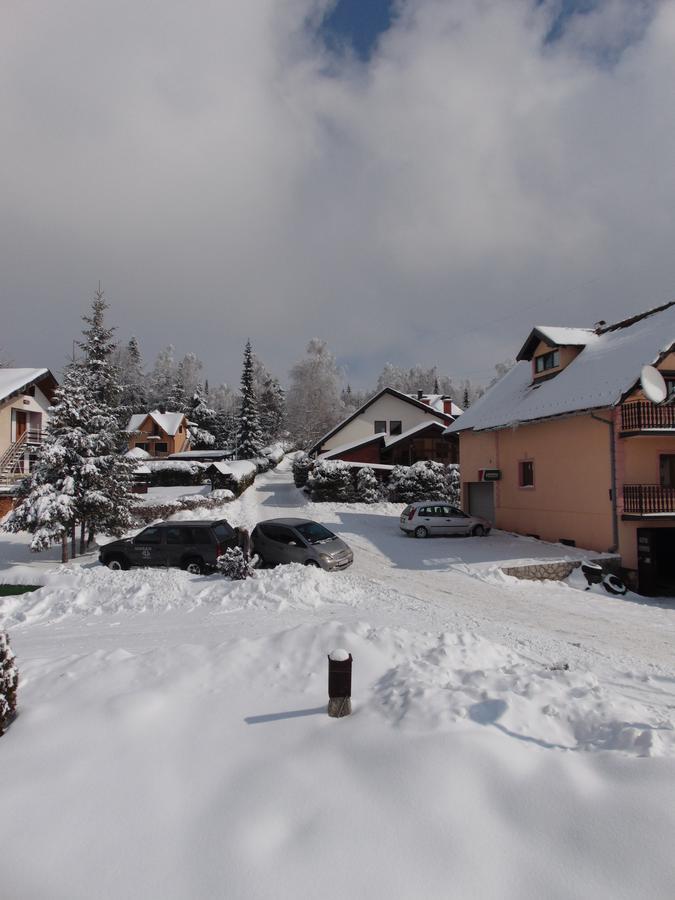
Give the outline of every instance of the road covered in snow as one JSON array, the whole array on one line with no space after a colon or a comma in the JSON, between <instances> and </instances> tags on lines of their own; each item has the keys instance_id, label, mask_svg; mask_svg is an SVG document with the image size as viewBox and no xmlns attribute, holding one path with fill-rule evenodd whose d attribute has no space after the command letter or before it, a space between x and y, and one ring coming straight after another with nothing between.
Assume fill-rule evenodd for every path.
<instances>
[{"instance_id":1,"label":"road covered in snow","mask_svg":"<svg viewBox=\"0 0 675 900\"><path fill-rule=\"evenodd\" d=\"M0 598L0 627L8 628L21 670L20 715L0 742L0 835L4 860L1 896L25 898L139 898L364 897L412 898L671 897L675 874L672 845L675 834L675 608L584 592L563 584L518 582L499 573L498 564L570 551L499 533L486 538L408 539L398 530L399 505L311 504L292 484L287 460L222 510L231 523L251 526L264 518L298 514L319 520L345 538L356 552L354 567L335 574L294 566L264 571L244 583L172 570L107 571L90 558L65 567L27 555L23 539L0 534L0 580L44 584L36 593ZM325 716L327 653L340 646L354 655L353 716L336 721Z\"/></svg>"}]
</instances>

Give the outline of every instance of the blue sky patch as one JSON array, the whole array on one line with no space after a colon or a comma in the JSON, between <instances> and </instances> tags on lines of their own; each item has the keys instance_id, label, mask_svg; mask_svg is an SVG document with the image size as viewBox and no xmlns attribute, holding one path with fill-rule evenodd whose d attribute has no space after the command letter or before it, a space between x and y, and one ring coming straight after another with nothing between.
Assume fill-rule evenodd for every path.
<instances>
[{"instance_id":1,"label":"blue sky patch","mask_svg":"<svg viewBox=\"0 0 675 900\"><path fill-rule=\"evenodd\" d=\"M393 20L394 0L338 0L335 5L322 21L319 32L328 49L339 55L352 52L365 63L369 60L375 48L380 35L387 31Z\"/></svg>"}]
</instances>

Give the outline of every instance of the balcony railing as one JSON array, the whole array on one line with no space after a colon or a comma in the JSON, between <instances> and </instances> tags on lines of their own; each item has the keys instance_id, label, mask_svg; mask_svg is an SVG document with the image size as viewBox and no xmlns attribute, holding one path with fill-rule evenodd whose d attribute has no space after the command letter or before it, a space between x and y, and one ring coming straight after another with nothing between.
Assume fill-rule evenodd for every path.
<instances>
[{"instance_id":1,"label":"balcony railing","mask_svg":"<svg viewBox=\"0 0 675 900\"><path fill-rule=\"evenodd\" d=\"M675 514L675 488L651 484L639 484L637 485L624 485L623 491L624 509L624 514L634 515Z\"/></svg>"},{"instance_id":2,"label":"balcony railing","mask_svg":"<svg viewBox=\"0 0 675 900\"><path fill-rule=\"evenodd\" d=\"M675 405L656 405L652 403L643 401L634 401L621 405L621 432L660 431L675 431Z\"/></svg>"}]
</instances>

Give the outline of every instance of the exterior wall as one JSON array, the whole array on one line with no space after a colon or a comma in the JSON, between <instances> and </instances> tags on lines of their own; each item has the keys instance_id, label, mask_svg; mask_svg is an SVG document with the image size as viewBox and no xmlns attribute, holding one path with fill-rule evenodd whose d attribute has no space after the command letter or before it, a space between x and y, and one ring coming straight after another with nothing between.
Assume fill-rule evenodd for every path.
<instances>
[{"instance_id":1,"label":"exterior wall","mask_svg":"<svg viewBox=\"0 0 675 900\"><path fill-rule=\"evenodd\" d=\"M388 428L391 420L401 421L403 432L423 422L443 422L440 416L434 415L433 411L426 412L389 394L385 394L372 404L368 408L321 445L319 453L371 436L375 433L374 424L376 420L386 420Z\"/></svg>"},{"instance_id":2,"label":"exterior wall","mask_svg":"<svg viewBox=\"0 0 675 900\"><path fill-rule=\"evenodd\" d=\"M548 377L561 371L580 354L582 348L569 346L551 347L544 342L540 341L534 353L531 365L532 367L532 375L534 380ZM536 373L536 358L558 349L559 357L559 365L540 373Z\"/></svg>"},{"instance_id":3,"label":"exterior wall","mask_svg":"<svg viewBox=\"0 0 675 900\"><path fill-rule=\"evenodd\" d=\"M19 395L0 403L0 456L4 453L14 441L16 437L12 421L12 410L24 412L31 414L28 426L30 430L44 430L47 422L47 415L51 402L41 390L36 385L34 397L27 395Z\"/></svg>"},{"instance_id":4,"label":"exterior wall","mask_svg":"<svg viewBox=\"0 0 675 900\"><path fill-rule=\"evenodd\" d=\"M479 469L494 468L501 470L501 480L495 483L495 526L522 534L535 534L546 540L571 539L580 547L603 552L611 549L613 538L612 523L610 446L608 427L586 415L579 415L558 420L528 424L492 432L462 432L460 436L461 474L464 503L468 498L467 482L477 482ZM534 464L534 487L519 487L519 461L532 460ZM597 412L604 418L610 418L609 410Z\"/></svg>"},{"instance_id":5,"label":"exterior wall","mask_svg":"<svg viewBox=\"0 0 675 900\"><path fill-rule=\"evenodd\" d=\"M128 445L131 450L139 444L147 444L147 451L152 457L164 458L171 454L190 449L187 445L187 437L186 420L183 421L182 432L178 431L174 436L169 435L164 431L156 429L156 423L148 416L137 432L130 435ZM156 453L156 443L167 443L167 452Z\"/></svg>"},{"instance_id":6,"label":"exterior wall","mask_svg":"<svg viewBox=\"0 0 675 900\"><path fill-rule=\"evenodd\" d=\"M373 443L340 454L339 459L350 462L358 462L379 464L381 462L380 453L380 447L379 443Z\"/></svg>"},{"instance_id":7,"label":"exterior wall","mask_svg":"<svg viewBox=\"0 0 675 900\"><path fill-rule=\"evenodd\" d=\"M675 512L672 516L654 517L646 517L641 519L623 520L623 486L634 484L658 485L660 481L660 455L675 455L675 435L657 435L643 434L622 438L618 437L621 425L620 407L616 407L615 414L618 513L619 517L619 547L623 566L628 569L637 569L637 528L675 528ZM660 362L657 368L664 372L675 372L675 353L671 353ZM627 398L627 402L646 399L639 385Z\"/></svg>"}]
</instances>

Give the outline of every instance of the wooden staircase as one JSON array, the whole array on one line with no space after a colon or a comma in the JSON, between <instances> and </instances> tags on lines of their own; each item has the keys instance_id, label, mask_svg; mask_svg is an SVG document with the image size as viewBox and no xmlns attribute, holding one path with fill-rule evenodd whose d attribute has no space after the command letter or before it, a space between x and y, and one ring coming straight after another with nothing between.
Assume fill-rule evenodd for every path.
<instances>
[{"instance_id":1,"label":"wooden staircase","mask_svg":"<svg viewBox=\"0 0 675 900\"><path fill-rule=\"evenodd\" d=\"M0 486L10 486L18 481L26 474L23 467L25 456L27 449L38 447L42 441L42 433L26 430L17 440L10 445L0 458Z\"/></svg>"}]
</instances>

